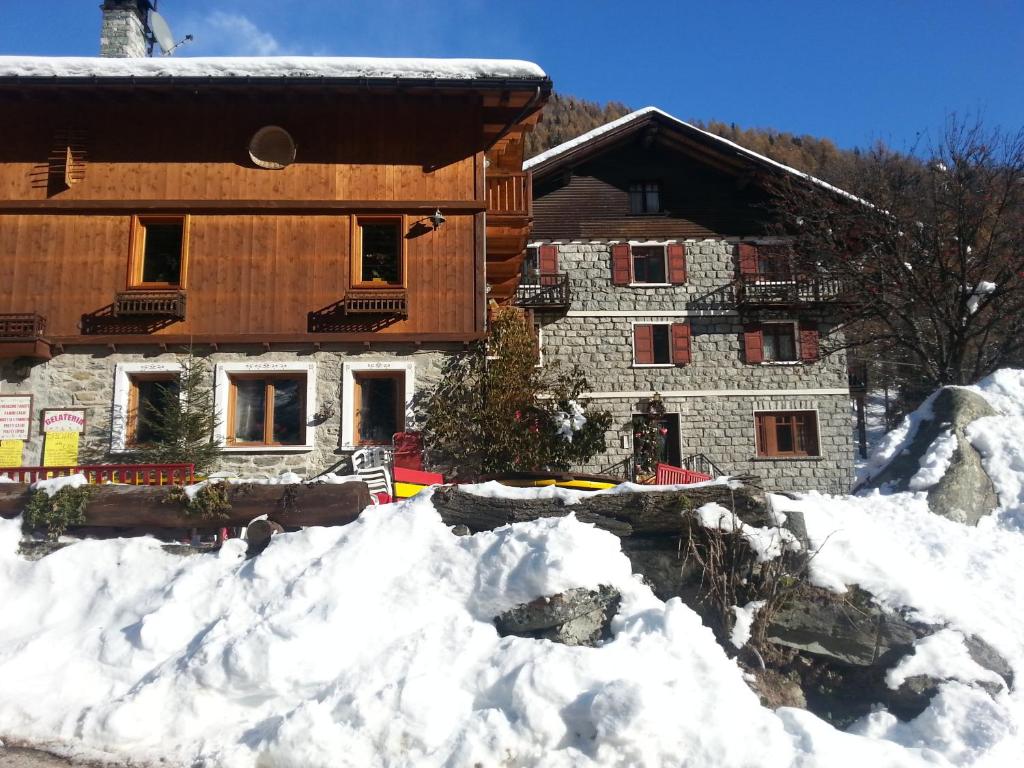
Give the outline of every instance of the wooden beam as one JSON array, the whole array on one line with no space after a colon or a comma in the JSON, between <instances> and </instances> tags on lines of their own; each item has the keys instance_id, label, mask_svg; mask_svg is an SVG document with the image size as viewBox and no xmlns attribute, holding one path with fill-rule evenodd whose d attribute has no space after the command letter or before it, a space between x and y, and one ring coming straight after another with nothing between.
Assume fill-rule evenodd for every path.
<instances>
[{"instance_id":1,"label":"wooden beam","mask_svg":"<svg viewBox=\"0 0 1024 768\"><path fill-rule=\"evenodd\" d=\"M137 212L177 212L186 211L192 214L258 213L263 212L335 215L340 212L363 212L432 213L439 208L447 214L475 214L486 210L486 200L254 200L116 200L0 200L0 213L27 214Z\"/></svg>"},{"instance_id":2,"label":"wooden beam","mask_svg":"<svg viewBox=\"0 0 1024 768\"><path fill-rule=\"evenodd\" d=\"M220 345L237 344L259 346L281 344L350 343L358 344L371 343L378 344L409 343L419 341L423 343L458 343L476 340L482 336L478 333L406 333L360 332L354 333L255 334L215 334L192 335L163 334L85 335L53 337L51 343L65 347L76 346L100 346L115 344L122 347L129 346L189 345L193 343L207 345Z\"/></svg>"}]
</instances>

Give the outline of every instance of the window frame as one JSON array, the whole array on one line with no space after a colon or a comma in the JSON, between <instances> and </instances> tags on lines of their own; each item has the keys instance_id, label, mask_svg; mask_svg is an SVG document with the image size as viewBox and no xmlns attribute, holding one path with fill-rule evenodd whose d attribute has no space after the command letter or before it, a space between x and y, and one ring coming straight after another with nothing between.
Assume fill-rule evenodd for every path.
<instances>
[{"instance_id":1,"label":"window frame","mask_svg":"<svg viewBox=\"0 0 1024 768\"><path fill-rule=\"evenodd\" d=\"M134 214L131 221L130 242L130 255L127 274L126 284L127 290L185 290L187 286L188 262L190 231L190 216L186 214ZM182 227L182 240L178 283L156 282L144 282L142 278L145 262L146 227L151 224L180 223Z\"/></svg>"},{"instance_id":2,"label":"window frame","mask_svg":"<svg viewBox=\"0 0 1024 768\"><path fill-rule=\"evenodd\" d=\"M179 400L181 396L180 386L181 380L180 372L165 372L128 374L128 404L125 416L124 439L126 447L134 449L146 444L138 441L139 415L139 383L170 382L179 382Z\"/></svg>"},{"instance_id":3,"label":"window frame","mask_svg":"<svg viewBox=\"0 0 1024 768\"><path fill-rule=\"evenodd\" d=\"M215 384L214 397L217 422L214 432L215 441L224 453L290 453L307 452L314 449L315 428L312 424L317 410L317 364L312 362L266 361L262 362L222 362L215 366ZM280 378L296 378L305 375L305 387L302 391L304 442L300 444L232 443L228 441L229 428L233 431L232 385L230 380L234 376L243 376L252 374L249 378L276 376ZM264 435L267 428L265 423Z\"/></svg>"},{"instance_id":4,"label":"window frame","mask_svg":"<svg viewBox=\"0 0 1024 768\"><path fill-rule=\"evenodd\" d=\"M671 368L676 366L673 361L672 336L672 328L673 322L660 322L634 321L631 325L631 333L630 342L632 349L632 367L637 368ZM636 352L636 326L662 326L666 328L667 338L667 352L668 362L664 363L638 363Z\"/></svg>"},{"instance_id":5,"label":"window frame","mask_svg":"<svg viewBox=\"0 0 1024 768\"><path fill-rule=\"evenodd\" d=\"M362 382L370 380L390 380L395 382L396 397L395 404L395 422L396 428L392 434L405 431L407 419L404 397L405 372L400 370L368 370L353 372L353 396L351 404L353 425L353 436L354 444L359 447L378 446L388 446L393 444L393 440L377 441L364 441L360 435L362 398L361 393Z\"/></svg>"},{"instance_id":6,"label":"window frame","mask_svg":"<svg viewBox=\"0 0 1024 768\"><path fill-rule=\"evenodd\" d=\"M225 445L230 448L277 448L282 447L291 448L302 443L282 443L273 441L274 419L275 381L299 381L300 405L300 414L305 413L305 394L306 374L299 372L285 372L270 373L258 372L236 373L228 375L228 401L227 420L225 425L226 435ZM264 402L263 441L240 441L235 436L235 421L237 397L237 388L235 384L240 381L264 381ZM308 428L308 418L299 424L301 432Z\"/></svg>"},{"instance_id":7,"label":"window frame","mask_svg":"<svg viewBox=\"0 0 1024 768\"><path fill-rule=\"evenodd\" d=\"M129 362L116 364L114 374L113 406L111 420L110 453L123 453L135 450L137 446L128 440L129 412L133 387L132 378L150 376L167 379L180 378L183 371L181 363L170 361L163 362Z\"/></svg>"},{"instance_id":8,"label":"window frame","mask_svg":"<svg viewBox=\"0 0 1024 768\"><path fill-rule=\"evenodd\" d=\"M630 216L643 216L656 215L664 213L663 200L663 186L660 180L642 180L644 181L631 182L627 189L630 211ZM648 210L647 201L647 196L651 191L647 187L654 187L654 191L657 196L657 210ZM638 195L641 205L639 206L641 210L636 210L633 203L634 199L634 195Z\"/></svg>"},{"instance_id":9,"label":"window frame","mask_svg":"<svg viewBox=\"0 0 1024 768\"><path fill-rule=\"evenodd\" d=\"M350 264L351 274L350 284L353 289L405 289L408 282L406 240L404 234L407 230L406 218L405 214L390 214L370 215L352 214L351 219L351 260ZM363 279L362 269L363 265L363 245L362 226L366 223L389 223L396 223L400 280L396 283Z\"/></svg>"},{"instance_id":10,"label":"window frame","mask_svg":"<svg viewBox=\"0 0 1024 768\"><path fill-rule=\"evenodd\" d=\"M663 287L672 285L668 280L669 274L668 251L667 243L641 244L636 244L630 243L630 282L629 287ZM661 249L661 255L664 280L659 282L638 281L636 275L636 259L638 250L648 250L652 251L656 249Z\"/></svg>"},{"instance_id":11,"label":"window frame","mask_svg":"<svg viewBox=\"0 0 1024 768\"><path fill-rule=\"evenodd\" d=\"M754 410L754 427L755 459L816 459L821 458L820 426L817 409L783 409L779 410ZM784 416L794 420L790 427L793 440L794 450L783 452L777 449L777 419ZM812 432L807 432L807 426L801 434L795 422L798 416L810 417ZM813 438L813 449L795 450L798 442L806 444L809 436ZM767 419L771 419L771 430L767 425ZM769 451L774 448L774 452Z\"/></svg>"},{"instance_id":12,"label":"window frame","mask_svg":"<svg viewBox=\"0 0 1024 768\"><path fill-rule=\"evenodd\" d=\"M355 398L356 392L355 375L363 372L403 372L405 377L403 409L404 407L403 423L409 424L409 411L415 388L415 363L399 360L370 360L342 363L342 401L341 450L355 450L363 446L356 441L355 420Z\"/></svg>"},{"instance_id":13,"label":"window frame","mask_svg":"<svg viewBox=\"0 0 1024 768\"><path fill-rule=\"evenodd\" d=\"M761 331L762 365L790 365L797 364L802 362L800 345L800 331L798 321L790 320L765 320L760 323ZM769 359L767 355L766 330L768 326L790 326L793 344L793 355L792 359L786 360L782 360L775 358Z\"/></svg>"}]
</instances>

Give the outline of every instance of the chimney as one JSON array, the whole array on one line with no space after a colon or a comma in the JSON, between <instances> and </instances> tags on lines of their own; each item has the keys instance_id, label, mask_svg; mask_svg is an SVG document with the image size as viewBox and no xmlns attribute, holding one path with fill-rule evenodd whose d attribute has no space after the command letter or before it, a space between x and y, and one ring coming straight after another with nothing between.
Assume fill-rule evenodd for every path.
<instances>
[{"instance_id":1,"label":"chimney","mask_svg":"<svg viewBox=\"0 0 1024 768\"><path fill-rule=\"evenodd\" d=\"M102 25L100 43L100 57L146 57L150 51L146 35L146 16L151 6L150 0L105 0L100 7L102 11Z\"/></svg>"}]
</instances>

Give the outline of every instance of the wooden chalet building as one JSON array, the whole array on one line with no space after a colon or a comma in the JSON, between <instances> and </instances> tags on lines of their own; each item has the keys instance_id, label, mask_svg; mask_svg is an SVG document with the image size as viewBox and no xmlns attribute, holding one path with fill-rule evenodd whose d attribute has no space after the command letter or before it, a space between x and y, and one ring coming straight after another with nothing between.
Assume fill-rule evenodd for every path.
<instances>
[{"instance_id":1,"label":"wooden chalet building","mask_svg":"<svg viewBox=\"0 0 1024 768\"><path fill-rule=\"evenodd\" d=\"M359 445L387 444L403 428L413 391L435 380L446 356L483 335L488 302L513 298L529 233L531 189L522 167L524 134L537 120L552 84L538 66L524 61L307 58L0 58L0 102L5 121L0 153L0 395L31 394L32 425L21 463L41 463L41 412L56 408L86 408L83 455L114 461L147 436L136 415L161 392L158 384L176 380L188 351L207 362L215 396L224 469L323 471ZM107 0L121 14L133 2Z\"/></svg>"},{"instance_id":2,"label":"wooden chalet building","mask_svg":"<svg viewBox=\"0 0 1024 768\"><path fill-rule=\"evenodd\" d=\"M587 469L600 472L631 464L635 421L648 413L656 393L664 403L662 460L676 466L760 476L769 487L847 489L852 476L853 446L846 359L843 353L820 357L818 339L836 327L830 310L838 291L814 277L795 274L786 242L768 236L765 180L777 174L795 174L809 183L821 183L653 108L642 109L528 160L525 165L533 174L535 228L516 303L533 311L544 359L582 364L593 391L590 396L615 416L607 453Z\"/></svg>"}]
</instances>

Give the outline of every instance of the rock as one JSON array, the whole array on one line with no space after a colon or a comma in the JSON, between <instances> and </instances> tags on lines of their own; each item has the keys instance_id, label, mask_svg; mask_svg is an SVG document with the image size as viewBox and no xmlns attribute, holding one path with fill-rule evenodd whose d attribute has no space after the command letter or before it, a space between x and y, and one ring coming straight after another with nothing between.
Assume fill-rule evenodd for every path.
<instances>
[{"instance_id":1,"label":"rock","mask_svg":"<svg viewBox=\"0 0 1024 768\"><path fill-rule=\"evenodd\" d=\"M601 641L610 638L609 627L621 601L621 596L614 588L602 585L596 590L581 588L573 589L548 597L541 597L529 603L521 604L495 617L494 622L501 637L512 635L547 640L573 646L595 646Z\"/></svg>"},{"instance_id":2,"label":"rock","mask_svg":"<svg viewBox=\"0 0 1024 768\"><path fill-rule=\"evenodd\" d=\"M927 631L895 614L886 612L873 602L870 593L853 586L845 595L838 595L821 589L805 588L799 596L783 607L773 616L766 630L767 642L794 649L800 652L854 666L874 666L884 659L899 658L910 650L915 640Z\"/></svg>"},{"instance_id":3,"label":"rock","mask_svg":"<svg viewBox=\"0 0 1024 768\"><path fill-rule=\"evenodd\" d=\"M1014 681L1013 669L1005 659L983 639L974 635L965 636L965 644L973 661L982 667L999 675L1004 681L1008 689L1012 688Z\"/></svg>"},{"instance_id":4,"label":"rock","mask_svg":"<svg viewBox=\"0 0 1024 768\"><path fill-rule=\"evenodd\" d=\"M936 439L947 430L951 430L957 439L957 447L943 477L927 491L929 508L935 513L957 521L973 525L982 517L992 512L999 504L993 483L984 470L980 455L967 439L965 428L978 418L996 415L996 412L982 396L970 390L956 387L946 387L940 391L932 402L933 417L921 421L909 445L879 473L860 486L857 490L887 487L897 491L909 491L909 483L920 468L921 462Z\"/></svg>"}]
</instances>

